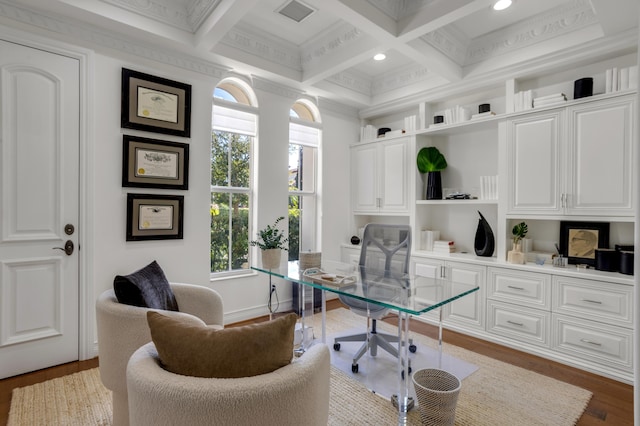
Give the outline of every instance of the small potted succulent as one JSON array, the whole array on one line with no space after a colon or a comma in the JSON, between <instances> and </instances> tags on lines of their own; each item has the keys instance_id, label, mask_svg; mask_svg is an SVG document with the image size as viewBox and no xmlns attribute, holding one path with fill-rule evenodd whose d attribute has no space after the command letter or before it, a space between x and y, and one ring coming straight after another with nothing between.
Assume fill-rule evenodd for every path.
<instances>
[{"instance_id":1,"label":"small potted succulent","mask_svg":"<svg viewBox=\"0 0 640 426\"><path fill-rule=\"evenodd\" d=\"M512 250L508 252L507 260L509 263L522 264L526 263L525 260L525 256L521 248L521 241L526 235L528 231L528 227L525 222L521 222L512 227L512 236L513 246Z\"/></svg>"},{"instance_id":2,"label":"small potted succulent","mask_svg":"<svg viewBox=\"0 0 640 426\"><path fill-rule=\"evenodd\" d=\"M283 216L277 218L273 225L267 225L266 228L259 230L257 234L258 238L249 243L253 246L257 246L261 249L262 257L262 267L266 269L274 269L278 267L280 263L281 254L281 250L288 250L288 239L285 235L284 231L278 229L278 223L286 218Z\"/></svg>"}]
</instances>

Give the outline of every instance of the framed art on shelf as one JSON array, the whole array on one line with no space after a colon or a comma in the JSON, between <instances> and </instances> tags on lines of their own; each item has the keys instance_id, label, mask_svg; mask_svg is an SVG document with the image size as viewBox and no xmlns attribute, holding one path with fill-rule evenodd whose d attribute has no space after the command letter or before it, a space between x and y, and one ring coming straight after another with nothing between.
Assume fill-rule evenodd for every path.
<instances>
[{"instance_id":1,"label":"framed art on shelf","mask_svg":"<svg viewBox=\"0 0 640 426\"><path fill-rule=\"evenodd\" d=\"M186 137L190 137L191 85L123 68L122 72L121 127Z\"/></svg>"},{"instance_id":2,"label":"framed art on shelf","mask_svg":"<svg viewBox=\"0 0 640 426\"><path fill-rule=\"evenodd\" d=\"M147 187L188 190L189 149L188 144L151 139L127 135L123 135L122 187Z\"/></svg>"},{"instance_id":3,"label":"framed art on shelf","mask_svg":"<svg viewBox=\"0 0 640 426\"><path fill-rule=\"evenodd\" d=\"M597 248L609 248L609 232L610 224L607 222L583 222L561 221L560 226L560 251L563 256L568 257L569 264L585 264L595 266L595 252Z\"/></svg>"},{"instance_id":4,"label":"framed art on shelf","mask_svg":"<svg viewBox=\"0 0 640 426\"><path fill-rule=\"evenodd\" d=\"M169 239L183 239L184 196L171 195L139 194L133 194L129 193L127 196L127 220L126 241L154 240Z\"/></svg>"}]
</instances>

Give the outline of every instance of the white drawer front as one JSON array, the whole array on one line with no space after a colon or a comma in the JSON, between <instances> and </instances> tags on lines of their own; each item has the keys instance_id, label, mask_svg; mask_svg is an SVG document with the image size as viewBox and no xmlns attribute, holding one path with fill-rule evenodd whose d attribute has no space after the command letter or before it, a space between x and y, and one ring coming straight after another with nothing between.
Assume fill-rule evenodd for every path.
<instances>
[{"instance_id":1,"label":"white drawer front","mask_svg":"<svg viewBox=\"0 0 640 426\"><path fill-rule=\"evenodd\" d=\"M506 302L522 304L536 308L550 310L551 278L550 274L544 274L529 272L525 272L503 268L489 268L488 275L490 289L489 298Z\"/></svg>"},{"instance_id":2,"label":"white drawer front","mask_svg":"<svg viewBox=\"0 0 640 426\"><path fill-rule=\"evenodd\" d=\"M605 322L620 326L632 327L633 323L632 307L633 297L633 287L597 281L575 279L555 276L554 281L554 298L553 308L554 312L577 316L587 319Z\"/></svg>"},{"instance_id":3,"label":"white drawer front","mask_svg":"<svg viewBox=\"0 0 640 426\"><path fill-rule=\"evenodd\" d=\"M488 317L487 330L491 333L515 339L540 346L548 347L550 343L550 312L506 304L489 300L488 303Z\"/></svg>"},{"instance_id":4,"label":"white drawer front","mask_svg":"<svg viewBox=\"0 0 640 426\"><path fill-rule=\"evenodd\" d=\"M611 326L600 323L553 314L552 318L554 334L553 345L558 351L602 364L621 368L628 371L632 371L633 330Z\"/></svg>"}]
</instances>

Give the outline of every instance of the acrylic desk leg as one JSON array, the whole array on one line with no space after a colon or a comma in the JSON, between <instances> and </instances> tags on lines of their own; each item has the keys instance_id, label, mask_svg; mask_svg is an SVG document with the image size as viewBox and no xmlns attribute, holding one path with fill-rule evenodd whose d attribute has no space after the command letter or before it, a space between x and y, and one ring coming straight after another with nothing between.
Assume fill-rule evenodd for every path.
<instances>
[{"instance_id":1,"label":"acrylic desk leg","mask_svg":"<svg viewBox=\"0 0 640 426\"><path fill-rule=\"evenodd\" d=\"M300 297L299 298L300 326L301 324L301 342L299 348L294 350L294 354L298 357L303 355L306 349L305 345L307 337L307 331L305 326L306 306L306 297L305 290L306 286L301 283L297 283Z\"/></svg>"},{"instance_id":2,"label":"acrylic desk leg","mask_svg":"<svg viewBox=\"0 0 640 426\"><path fill-rule=\"evenodd\" d=\"M322 343L326 345L326 291L322 289L321 294L321 305L322 325Z\"/></svg>"},{"instance_id":3,"label":"acrylic desk leg","mask_svg":"<svg viewBox=\"0 0 640 426\"><path fill-rule=\"evenodd\" d=\"M443 328L442 324L443 322L443 310L442 306L439 310L438 335L438 369L442 369L442 334Z\"/></svg>"},{"instance_id":4,"label":"acrylic desk leg","mask_svg":"<svg viewBox=\"0 0 640 426\"><path fill-rule=\"evenodd\" d=\"M409 321L410 317L408 313L403 312L399 312L398 319L398 332L399 338L398 349L399 353L398 362L398 376L399 390L396 401L398 410L398 425L407 425L407 413L414 405L413 399L409 395L409 387L411 379L410 375L409 352Z\"/></svg>"}]
</instances>

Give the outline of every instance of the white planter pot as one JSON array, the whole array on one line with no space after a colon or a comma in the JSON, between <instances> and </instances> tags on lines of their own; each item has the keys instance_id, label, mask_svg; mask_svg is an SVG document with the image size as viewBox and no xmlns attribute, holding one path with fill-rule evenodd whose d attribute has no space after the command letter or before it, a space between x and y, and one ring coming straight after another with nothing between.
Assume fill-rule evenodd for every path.
<instances>
[{"instance_id":1,"label":"white planter pot","mask_svg":"<svg viewBox=\"0 0 640 426\"><path fill-rule=\"evenodd\" d=\"M281 255L282 249L268 249L266 250L262 250L262 267L265 269L277 269L280 265Z\"/></svg>"}]
</instances>

